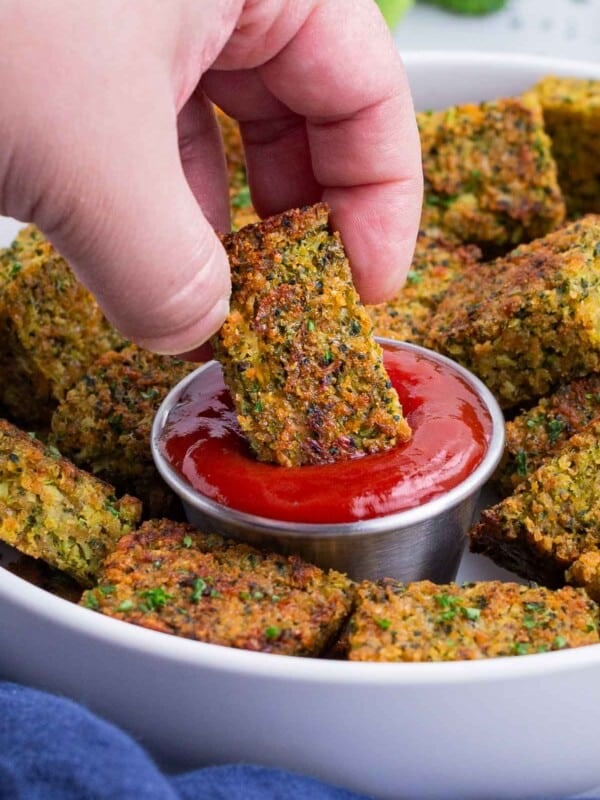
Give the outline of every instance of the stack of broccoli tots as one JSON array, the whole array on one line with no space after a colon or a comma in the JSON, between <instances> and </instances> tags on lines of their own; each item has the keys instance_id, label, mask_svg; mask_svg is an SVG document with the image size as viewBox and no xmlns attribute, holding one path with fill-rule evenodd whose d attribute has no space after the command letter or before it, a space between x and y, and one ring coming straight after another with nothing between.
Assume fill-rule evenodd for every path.
<instances>
[{"instance_id":1,"label":"stack of broccoli tots","mask_svg":"<svg viewBox=\"0 0 600 800\"><path fill-rule=\"evenodd\" d=\"M265 552L197 530L182 520L180 504L154 470L149 443L152 420L164 396L196 365L145 351L121 338L54 248L33 225L28 227L0 255L0 527L0 538L25 559L8 567L33 576L32 564L46 564L53 577L35 580L57 593L61 575L73 582L65 595L89 609L131 623L205 642L278 654L371 661L437 661L525 655L598 643L600 588L600 81L547 77L520 96L418 113L426 187L420 230L406 286L387 303L365 308L348 292L375 368L378 351L369 349L373 334L413 342L448 355L481 377L506 412L507 444L494 484L500 501L485 510L470 532L470 548L514 572L529 583L403 584L391 578L357 584L344 575L306 563L298 557ZM311 252L327 246L343 263L342 245L330 237L324 206L292 212L261 224L252 206L239 128L217 109L228 160L233 231L225 240L235 273L251 248L256 282L265 240L281 247L287 271L299 263L312 280L319 268ZM233 338L226 324L214 344L227 365L227 351L242 352L247 343ZM266 448L260 420L248 419L248 433ZM383 382L381 395L393 412L395 408ZM401 441L408 433L398 427L389 441ZM243 382L237 387L242 401L250 391ZM283 391L277 402L286 407L291 398ZM314 463L305 453L298 453L298 463ZM328 427L328 437L337 441L339 430ZM322 313L337 313L332 300ZM268 278L277 289L280 275ZM333 299L346 296L342 285Z\"/></svg>"}]
</instances>

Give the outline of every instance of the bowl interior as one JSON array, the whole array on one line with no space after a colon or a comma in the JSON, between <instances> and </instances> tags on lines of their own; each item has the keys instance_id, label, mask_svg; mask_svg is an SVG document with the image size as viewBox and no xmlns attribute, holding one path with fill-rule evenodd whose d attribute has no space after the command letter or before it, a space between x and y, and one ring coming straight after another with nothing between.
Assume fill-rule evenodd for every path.
<instances>
[{"instance_id":1,"label":"bowl interior","mask_svg":"<svg viewBox=\"0 0 600 800\"><path fill-rule=\"evenodd\" d=\"M274 659L267 655L233 650L181 640L100 617L49 594L0 568L0 594L7 616L24 614L24 620L38 620L45 630L65 630L85 639L92 638L108 647L117 642L126 649L151 656L161 652L167 658L176 661L186 657L197 666L209 662L220 669L248 674L262 668L273 673L311 682L315 677L315 669L308 661L283 657ZM547 74L600 78L600 63L523 56L518 54L438 51L420 52L406 51L403 55L417 109L438 108L458 102L485 100L522 91ZM458 663L389 665L358 664L347 662L319 663L319 674L327 673L331 680L350 680L358 685L369 681L409 684L451 685L454 681L491 680L504 676L511 679L528 674L543 676L554 670L570 672L579 665L600 665L600 645L583 649L509 659ZM458 580L507 579L513 577L487 560L467 553L464 557L458 575ZM0 245L8 246L22 224L12 218L0 217ZM6 663L10 648L0 649L0 666ZM41 682L42 676L34 671L31 676ZM61 687L58 677L54 686ZM26 633L29 627L25 624L22 630Z\"/></svg>"},{"instance_id":2,"label":"bowl interior","mask_svg":"<svg viewBox=\"0 0 600 800\"><path fill-rule=\"evenodd\" d=\"M216 763L223 760L254 761L310 773L371 796L451 798L571 796L600 783L600 764L594 714L589 711L599 703L600 645L516 658L432 664L372 664L313 660L240 651L177 638L107 618L53 596L0 568L0 671L4 677L48 689L86 702L91 708L136 733L153 752L172 765ZM600 78L600 64L477 53L404 53L404 59L419 110L520 92L548 73ZM460 574L470 579L507 577L477 557L465 556ZM9 244L15 229L15 221L0 218L0 244Z\"/></svg>"}]
</instances>

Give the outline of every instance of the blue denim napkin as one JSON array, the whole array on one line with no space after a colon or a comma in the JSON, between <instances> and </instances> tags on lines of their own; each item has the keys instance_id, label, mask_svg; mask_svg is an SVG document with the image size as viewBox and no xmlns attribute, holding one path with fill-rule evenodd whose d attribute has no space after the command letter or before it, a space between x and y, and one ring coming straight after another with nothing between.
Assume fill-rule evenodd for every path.
<instances>
[{"instance_id":1,"label":"blue denim napkin","mask_svg":"<svg viewBox=\"0 0 600 800\"><path fill-rule=\"evenodd\" d=\"M140 746L125 733L71 701L10 683L0 683L0 800L210 800L344 800L365 800L352 792L326 785L316 780L273 769L247 765L211 767L173 776L162 773Z\"/></svg>"},{"instance_id":2,"label":"blue denim napkin","mask_svg":"<svg viewBox=\"0 0 600 800\"><path fill-rule=\"evenodd\" d=\"M173 776L164 774L141 747L125 733L72 701L10 683L0 683L0 800L368 800L347 790L327 785L317 780L278 770L250 765L234 765L204 768ZM580 797L586 800L600 800L600 794L593 792Z\"/></svg>"}]
</instances>

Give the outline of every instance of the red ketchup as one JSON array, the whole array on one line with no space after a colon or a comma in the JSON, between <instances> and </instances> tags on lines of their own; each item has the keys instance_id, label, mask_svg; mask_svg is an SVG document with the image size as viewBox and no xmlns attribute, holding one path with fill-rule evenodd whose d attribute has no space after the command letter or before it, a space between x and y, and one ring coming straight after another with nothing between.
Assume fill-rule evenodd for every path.
<instances>
[{"instance_id":1,"label":"red ketchup","mask_svg":"<svg viewBox=\"0 0 600 800\"><path fill-rule=\"evenodd\" d=\"M448 491L464 480L482 461L489 445L492 429L491 419L482 402L460 375L451 368L412 351L383 345L385 365L412 430L410 441L385 452L318 466L286 467L257 461L239 429L229 394L224 384L220 366L214 363L195 381L190 384L170 414L163 436L162 449L170 464L201 494L230 508L275 520L305 523L345 523L378 517L416 507Z\"/></svg>"}]
</instances>

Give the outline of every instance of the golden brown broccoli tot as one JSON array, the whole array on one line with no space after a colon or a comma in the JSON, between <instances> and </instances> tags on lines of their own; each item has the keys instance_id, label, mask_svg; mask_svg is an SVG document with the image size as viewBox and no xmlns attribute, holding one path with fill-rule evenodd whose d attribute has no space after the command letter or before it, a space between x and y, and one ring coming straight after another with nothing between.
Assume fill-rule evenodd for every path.
<instances>
[{"instance_id":1,"label":"golden brown broccoli tot","mask_svg":"<svg viewBox=\"0 0 600 800\"><path fill-rule=\"evenodd\" d=\"M505 98L479 104L468 104L416 115L421 137L425 183L425 194L422 227L437 226L465 242L471 242L496 252L547 234L563 221L565 212L564 204L557 180L556 165L551 153L550 141L544 129L541 107L536 97L523 98Z\"/></svg>"},{"instance_id":2,"label":"golden brown broccoli tot","mask_svg":"<svg viewBox=\"0 0 600 800\"><path fill-rule=\"evenodd\" d=\"M184 637L238 648L290 655L315 656L321 653L336 634L349 613L354 595L353 584L347 577L333 571L326 573L294 556L289 557L263 553L245 544L240 544L216 535L202 533L190 525L163 520L152 520L144 523L138 531L124 536L106 562L98 587L85 593L81 603L87 607L135 624Z\"/></svg>"},{"instance_id":3,"label":"golden brown broccoli tot","mask_svg":"<svg viewBox=\"0 0 600 800\"><path fill-rule=\"evenodd\" d=\"M327 207L322 204L284 213L224 238L232 269L231 312L213 342L216 357L222 362L225 380L231 392L241 426L258 458L287 466L328 462L387 449L411 435L396 393L383 366L382 350L372 336L372 323L352 283L348 262L338 235L329 231Z\"/></svg>"},{"instance_id":4,"label":"golden brown broccoli tot","mask_svg":"<svg viewBox=\"0 0 600 800\"><path fill-rule=\"evenodd\" d=\"M27 555L44 560L52 566L67 573L85 587L93 584L102 561L121 536L138 523L141 512L140 501L128 495L117 499L111 486L80 470L67 460L52 446L47 447L33 437L0 419L0 539Z\"/></svg>"},{"instance_id":5,"label":"golden brown broccoli tot","mask_svg":"<svg viewBox=\"0 0 600 800\"><path fill-rule=\"evenodd\" d=\"M448 661L531 654L598 643L598 608L583 591L567 587L558 591L495 581L460 585L454 584L438 585L426 580L406 585L388 578L377 583L366 582L357 587L357 609L350 620L349 659L356 661L398 662Z\"/></svg>"},{"instance_id":6,"label":"golden brown broccoli tot","mask_svg":"<svg viewBox=\"0 0 600 800\"><path fill-rule=\"evenodd\" d=\"M478 375L488 386L504 407L510 407L545 396L555 385L600 370L600 216L590 215L529 244L523 245L491 264L468 268L449 287L432 320L427 341L428 346L455 359Z\"/></svg>"}]
</instances>

